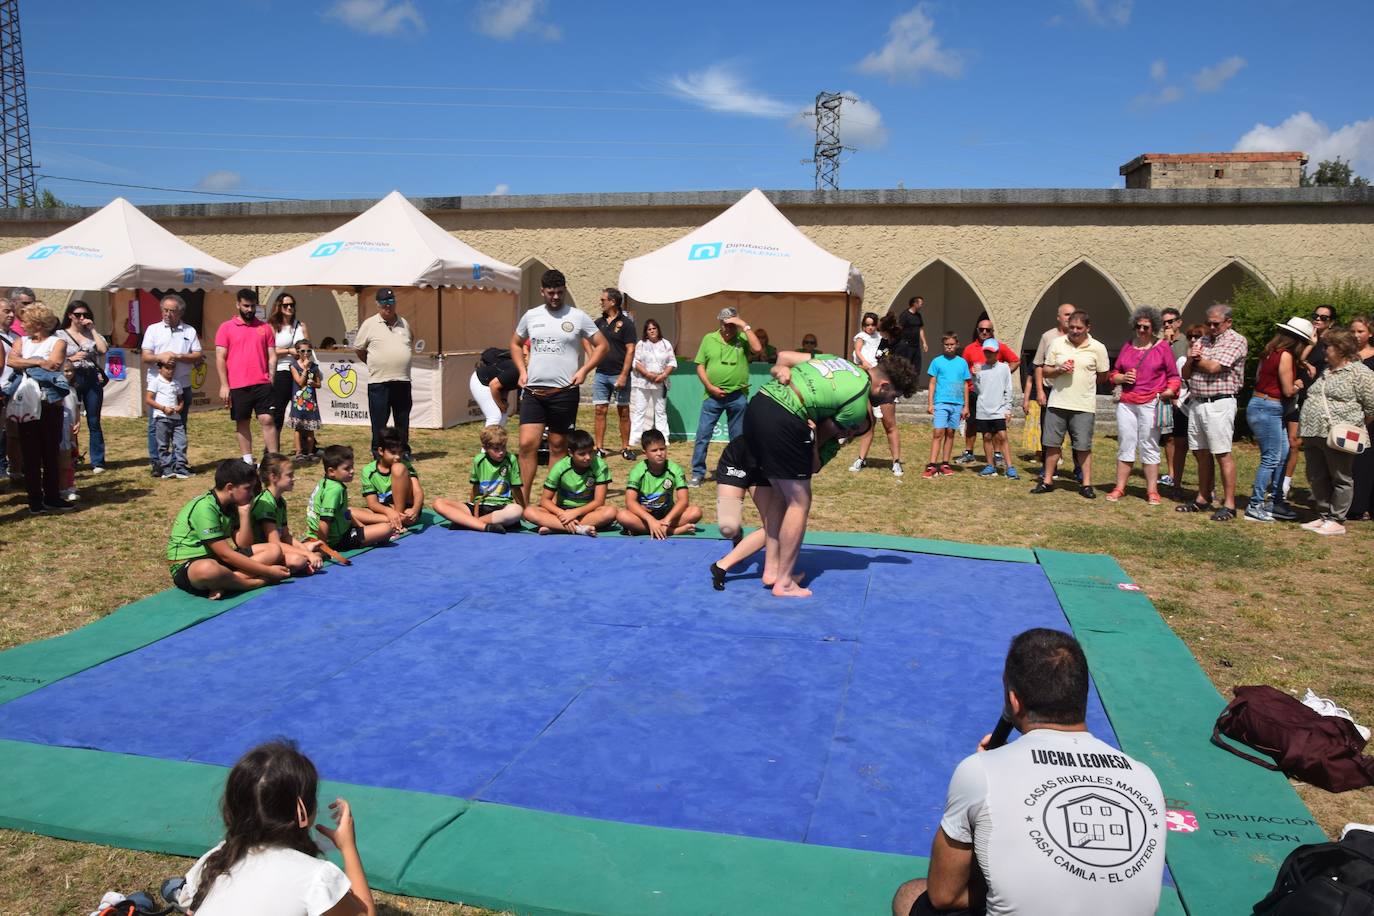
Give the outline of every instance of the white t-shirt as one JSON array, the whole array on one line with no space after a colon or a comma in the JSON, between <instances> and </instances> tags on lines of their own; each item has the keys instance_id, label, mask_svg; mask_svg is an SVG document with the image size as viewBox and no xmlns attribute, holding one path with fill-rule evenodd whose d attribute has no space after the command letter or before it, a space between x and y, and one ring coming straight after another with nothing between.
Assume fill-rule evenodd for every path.
<instances>
[{"instance_id":1,"label":"white t-shirt","mask_svg":"<svg viewBox=\"0 0 1374 916\"><path fill-rule=\"evenodd\" d=\"M676 368L677 364L672 343L661 338L656 342L642 340L637 343L635 351L634 365L656 375L669 367ZM631 388L660 390L664 383L652 383L637 372L632 372Z\"/></svg>"},{"instance_id":2,"label":"white t-shirt","mask_svg":"<svg viewBox=\"0 0 1374 916\"><path fill-rule=\"evenodd\" d=\"M975 420L1000 420L1005 418L1012 405L1014 394L1010 366L1000 361L990 365L984 365L974 377L974 384L976 393Z\"/></svg>"},{"instance_id":3,"label":"white t-shirt","mask_svg":"<svg viewBox=\"0 0 1374 916\"><path fill-rule=\"evenodd\" d=\"M549 310L547 305L538 306L529 310L519 319L516 330L517 337L530 340L530 351L527 362L527 385L531 387L561 388L569 386L579 366L582 338L591 338L599 332L593 320L584 312L566 304L555 313Z\"/></svg>"},{"instance_id":4,"label":"white t-shirt","mask_svg":"<svg viewBox=\"0 0 1374 916\"><path fill-rule=\"evenodd\" d=\"M55 336L49 336L41 342L36 342L26 335L22 338L21 349L21 358L26 359L33 359L46 360L50 358L53 350L59 339Z\"/></svg>"},{"instance_id":5,"label":"white t-shirt","mask_svg":"<svg viewBox=\"0 0 1374 916\"><path fill-rule=\"evenodd\" d=\"M168 416L172 414L178 402L181 398L182 388L173 380L164 379L160 373L147 382L146 390L154 395L155 402L167 410L154 416Z\"/></svg>"},{"instance_id":6,"label":"white t-shirt","mask_svg":"<svg viewBox=\"0 0 1374 916\"><path fill-rule=\"evenodd\" d=\"M141 346L142 350L151 351L154 355L166 352L185 354L202 351L201 342L195 329L183 321L174 329L170 328L164 320L152 325L145 331ZM191 387L193 363L185 361L177 361L173 379L182 389ZM145 366L145 383L158 375L158 370L155 362L148 362Z\"/></svg>"},{"instance_id":7,"label":"white t-shirt","mask_svg":"<svg viewBox=\"0 0 1374 916\"><path fill-rule=\"evenodd\" d=\"M196 911L196 916L239 916L250 913L256 916L318 916L334 906L352 889L347 876L331 862L282 847L271 847L250 852L226 874L221 876ZM216 850L211 849L186 874L186 884L177 896L182 907L189 905L194 897L205 859Z\"/></svg>"},{"instance_id":8,"label":"white t-shirt","mask_svg":"<svg viewBox=\"0 0 1374 916\"><path fill-rule=\"evenodd\" d=\"M956 769L949 786L941 828L950 839L971 845L988 886L987 916L1143 916L1157 912L1165 857L1165 806L1159 782L1149 768L1087 733L1040 728L999 749L966 757Z\"/></svg>"},{"instance_id":9,"label":"white t-shirt","mask_svg":"<svg viewBox=\"0 0 1374 916\"><path fill-rule=\"evenodd\" d=\"M275 332L274 346L279 349L284 348L293 348L296 343L303 338L301 327L299 321L294 321L288 324L283 324L281 330ZM289 370L295 355L289 354L284 356L278 356L275 365L275 371Z\"/></svg>"},{"instance_id":10,"label":"white t-shirt","mask_svg":"<svg viewBox=\"0 0 1374 916\"><path fill-rule=\"evenodd\" d=\"M861 358L869 364L877 364L877 351L882 339L880 334L876 332L869 334L861 331L853 336Z\"/></svg>"}]
</instances>

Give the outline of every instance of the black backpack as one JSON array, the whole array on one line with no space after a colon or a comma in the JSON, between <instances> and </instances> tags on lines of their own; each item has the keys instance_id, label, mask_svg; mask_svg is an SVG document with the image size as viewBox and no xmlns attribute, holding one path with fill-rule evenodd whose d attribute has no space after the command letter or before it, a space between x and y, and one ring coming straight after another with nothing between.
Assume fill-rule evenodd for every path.
<instances>
[{"instance_id":1,"label":"black backpack","mask_svg":"<svg viewBox=\"0 0 1374 916\"><path fill-rule=\"evenodd\" d=\"M1253 908L1253 916L1367 916L1374 913L1374 831L1350 830L1342 841L1299 846L1282 862L1272 891Z\"/></svg>"}]
</instances>

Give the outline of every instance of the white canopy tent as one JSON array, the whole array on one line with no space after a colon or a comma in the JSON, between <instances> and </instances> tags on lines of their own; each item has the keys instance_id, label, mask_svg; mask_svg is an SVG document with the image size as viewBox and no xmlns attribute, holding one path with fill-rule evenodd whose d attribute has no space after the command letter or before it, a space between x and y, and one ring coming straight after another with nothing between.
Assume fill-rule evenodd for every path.
<instances>
[{"instance_id":1,"label":"white canopy tent","mask_svg":"<svg viewBox=\"0 0 1374 916\"><path fill-rule=\"evenodd\" d=\"M123 198L118 198L78 223L46 239L0 255L0 284L38 288L112 291L131 289L225 289L225 278L238 268L205 254L160 226Z\"/></svg>"},{"instance_id":2,"label":"white canopy tent","mask_svg":"<svg viewBox=\"0 0 1374 916\"><path fill-rule=\"evenodd\" d=\"M357 290L362 304L365 290L388 286L396 290L399 311L412 325L415 338L432 340L438 350L457 339L459 349L487 345L494 340L506 340L515 321L515 304L520 288L520 269L491 258L454 237L422 213L398 191L393 191L372 207L335 230L283 252L254 259L228 279L232 285L279 287L307 286ZM449 299L456 302L460 328L445 341L442 287L459 288ZM433 311L426 307L430 297L416 294L419 288L435 288ZM501 331L496 337L489 337L493 329Z\"/></svg>"},{"instance_id":3,"label":"white canopy tent","mask_svg":"<svg viewBox=\"0 0 1374 916\"><path fill-rule=\"evenodd\" d=\"M752 324L769 328L770 341L781 349L796 348L803 333L816 333L823 349L847 353L851 314L863 294L863 278L853 264L824 250L793 225L760 190L754 189L717 217L683 237L651 253L624 262L618 287L636 303L675 304L673 320L679 352L687 352L701 335L713 329L715 312L726 304L738 306Z\"/></svg>"}]
</instances>

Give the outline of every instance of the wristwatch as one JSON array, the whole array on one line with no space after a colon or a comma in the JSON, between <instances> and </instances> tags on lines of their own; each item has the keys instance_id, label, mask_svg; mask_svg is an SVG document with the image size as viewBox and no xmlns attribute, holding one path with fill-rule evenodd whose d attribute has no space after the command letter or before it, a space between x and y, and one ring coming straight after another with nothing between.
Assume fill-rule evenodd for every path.
<instances>
[{"instance_id":1,"label":"wristwatch","mask_svg":"<svg viewBox=\"0 0 1374 916\"><path fill-rule=\"evenodd\" d=\"M746 323L744 326L744 331L748 332L752 330L752 326Z\"/></svg>"}]
</instances>

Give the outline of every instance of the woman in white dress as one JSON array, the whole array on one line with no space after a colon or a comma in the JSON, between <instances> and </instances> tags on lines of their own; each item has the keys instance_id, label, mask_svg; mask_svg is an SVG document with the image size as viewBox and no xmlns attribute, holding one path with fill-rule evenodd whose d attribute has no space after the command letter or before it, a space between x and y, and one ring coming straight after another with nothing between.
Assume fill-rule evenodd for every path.
<instances>
[{"instance_id":1,"label":"woman in white dress","mask_svg":"<svg viewBox=\"0 0 1374 916\"><path fill-rule=\"evenodd\" d=\"M294 295L284 290L275 299L269 319L275 338L274 344L276 360L272 383L272 415L279 430L285 427L288 407L292 400L295 388L291 368L296 356L295 347L303 339L309 339L308 328L297 317L297 305Z\"/></svg>"},{"instance_id":2,"label":"woman in white dress","mask_svg":"<svg viewBox=\"0 0 1374 916\"><path fill-rule=\"evenodd\" d=\"M656 428L668 436L668 425L666 398L669 377L677 365L672 344L662 337L661 329L657 321L651 318L644 322L641 341L635 348L631 387L631 424L630 443L638 443L643 432L651 428Z\"/></svg>"}]
</instances>

